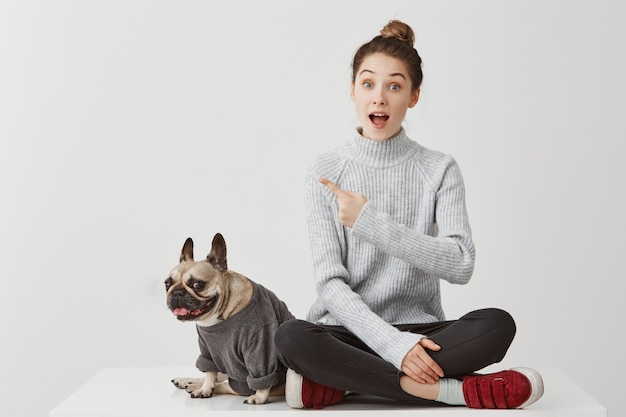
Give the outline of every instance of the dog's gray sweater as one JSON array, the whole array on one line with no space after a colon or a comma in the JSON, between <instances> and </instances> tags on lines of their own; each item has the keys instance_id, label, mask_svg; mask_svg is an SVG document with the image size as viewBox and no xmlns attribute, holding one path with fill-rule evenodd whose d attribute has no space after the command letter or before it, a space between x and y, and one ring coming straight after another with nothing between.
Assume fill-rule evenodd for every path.
<instances>
[{"instance_id":1,"label":"dog's gray sweater","mask_svg":"<svg viewBox=\"0 0 626 417\"><path fill-rule=\"evenodd\" d=\"M253 294L249 304L240 311L226 320L209 327L197 326L201 355L197 358L196 366L201 372L214 371L228 374L231 386L239 395L252 395L256 390L282 385L285 381L286 368L279 361L274 341L274 335L280 323L294 318L285 304L271 291L253 281Z\"/></svg>"},{"instance_id":2,"label":"dog's gray sweater","mask_svg":"<svg viewBox=\"0 0 626 417\"><path fill-rule=\"evenodd\" d=\"M307 170L305 203L317 297L307 316L308 321L346 327L382 357L400 369L403 358L423 336L399 331L390 324L423 323L444 320L440 291L440 279L457 284L467 283L473 273L475 253L465 205L464 184L458 165L451 156L428 149L411 140L403 129L397 136L381 142L366 139L357 133L348 143L316 158ZM343 189L363 194L369 199L352 228L344 227L339 223L337 197L319 181L323 176Z\"/></svg>"}]
</instances>

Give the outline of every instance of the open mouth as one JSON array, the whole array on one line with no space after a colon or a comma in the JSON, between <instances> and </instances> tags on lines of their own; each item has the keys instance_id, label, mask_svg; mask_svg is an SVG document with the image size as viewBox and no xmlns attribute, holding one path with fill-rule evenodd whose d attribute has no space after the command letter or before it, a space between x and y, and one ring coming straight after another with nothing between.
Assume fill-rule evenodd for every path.
<instances>
[{"instance_id":1,"label":"open mouth","mask_svg":"<svg viewBox=\"0 0 626 417\"><path fill-rule=\"evenodd\" d=\"M215 304L219 296L217 295L212 298L201 308L194 310L190 310L186 308L182 307L175 308L173 311L174 315L180 320L188 320L196 318L202 315L210 310Z\"/></svg>"},{"instance_id":2,"label":"open mouth","mask_svg":"<svg viewBox=\"0 0 626 417\"><path fill-rule=\"evenodd\" d=\"M369 118L374 126L377 127L383 127L389 118L389 115L385 113L373 113L369 115Z\"/></svg>"}]
</instances>

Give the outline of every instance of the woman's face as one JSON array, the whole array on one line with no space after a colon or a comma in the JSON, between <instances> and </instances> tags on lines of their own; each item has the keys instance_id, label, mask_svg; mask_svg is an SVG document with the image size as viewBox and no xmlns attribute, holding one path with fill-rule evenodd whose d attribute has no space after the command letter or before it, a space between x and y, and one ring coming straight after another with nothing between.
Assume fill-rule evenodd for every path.
<instances>
[{"instance_id":1,"label":"woman's face","mask_svg":"<svg viewBox=\"0 0 626 417\"><path fill-rule=\"evenodd\" d=\"M382 53L375 53L365 58L357 71L355 80L351 88L351 98L355 104L356 112L362 128L361 134L365 137L373 140L382 141L389 139L399 132L407 110L417 103L419 96L419 89L412 91L412 84L405 63L402 61Z\"/></svg>"}]
</instances>

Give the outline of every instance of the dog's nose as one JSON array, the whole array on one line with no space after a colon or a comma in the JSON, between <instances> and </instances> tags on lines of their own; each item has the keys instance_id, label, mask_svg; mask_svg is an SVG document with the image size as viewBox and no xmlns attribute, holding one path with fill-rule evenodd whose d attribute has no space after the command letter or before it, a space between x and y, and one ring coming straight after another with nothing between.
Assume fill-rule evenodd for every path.
<instances>
[{"instance_id":1,"label":"dog's nose","mask_svg":"<svg viewBox=\"0 0 626 417\"><path fill-rule=\"evenodd\" d=\"M183 298L185 294L185 290L182 288L176 288L172 293L172 298L177 299Z\"/></svg>"}]
</instances>

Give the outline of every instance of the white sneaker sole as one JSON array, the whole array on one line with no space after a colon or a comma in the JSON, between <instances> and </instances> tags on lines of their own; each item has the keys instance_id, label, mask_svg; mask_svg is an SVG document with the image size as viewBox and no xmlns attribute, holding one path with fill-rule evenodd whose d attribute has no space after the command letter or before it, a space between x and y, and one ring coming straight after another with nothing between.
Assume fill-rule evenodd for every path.
<instances>
[{"instance_id":1,"label":"white sneaker sole","mask_svg":"<svg viewBox=\"0 0 626 417\"><path fill-rule=\"evenodd\" d=\"M286 375L285 394L285 398L288 406L292 408L299 409L305 408L305 407L302 401L302 393L303 377L291 369L288 369Z\"/></svg>"},{"instance_id":2,"label":"white sneaker sole","mask_svg":"<svg viewBox=\"0 0 626 417\"><path fill-rule=\"evenodd\" d=\"M527 401L526 401L517 408L523 408L528 406L534 403L539 400L542 396L544 392L544 387L543 380L541 376L536 370L530 368L520 367L518 368L513 368L510 370L518 372L527 377L530 382L531 386L531 392L530 396Z\"/></svg>"}]
</instances>

